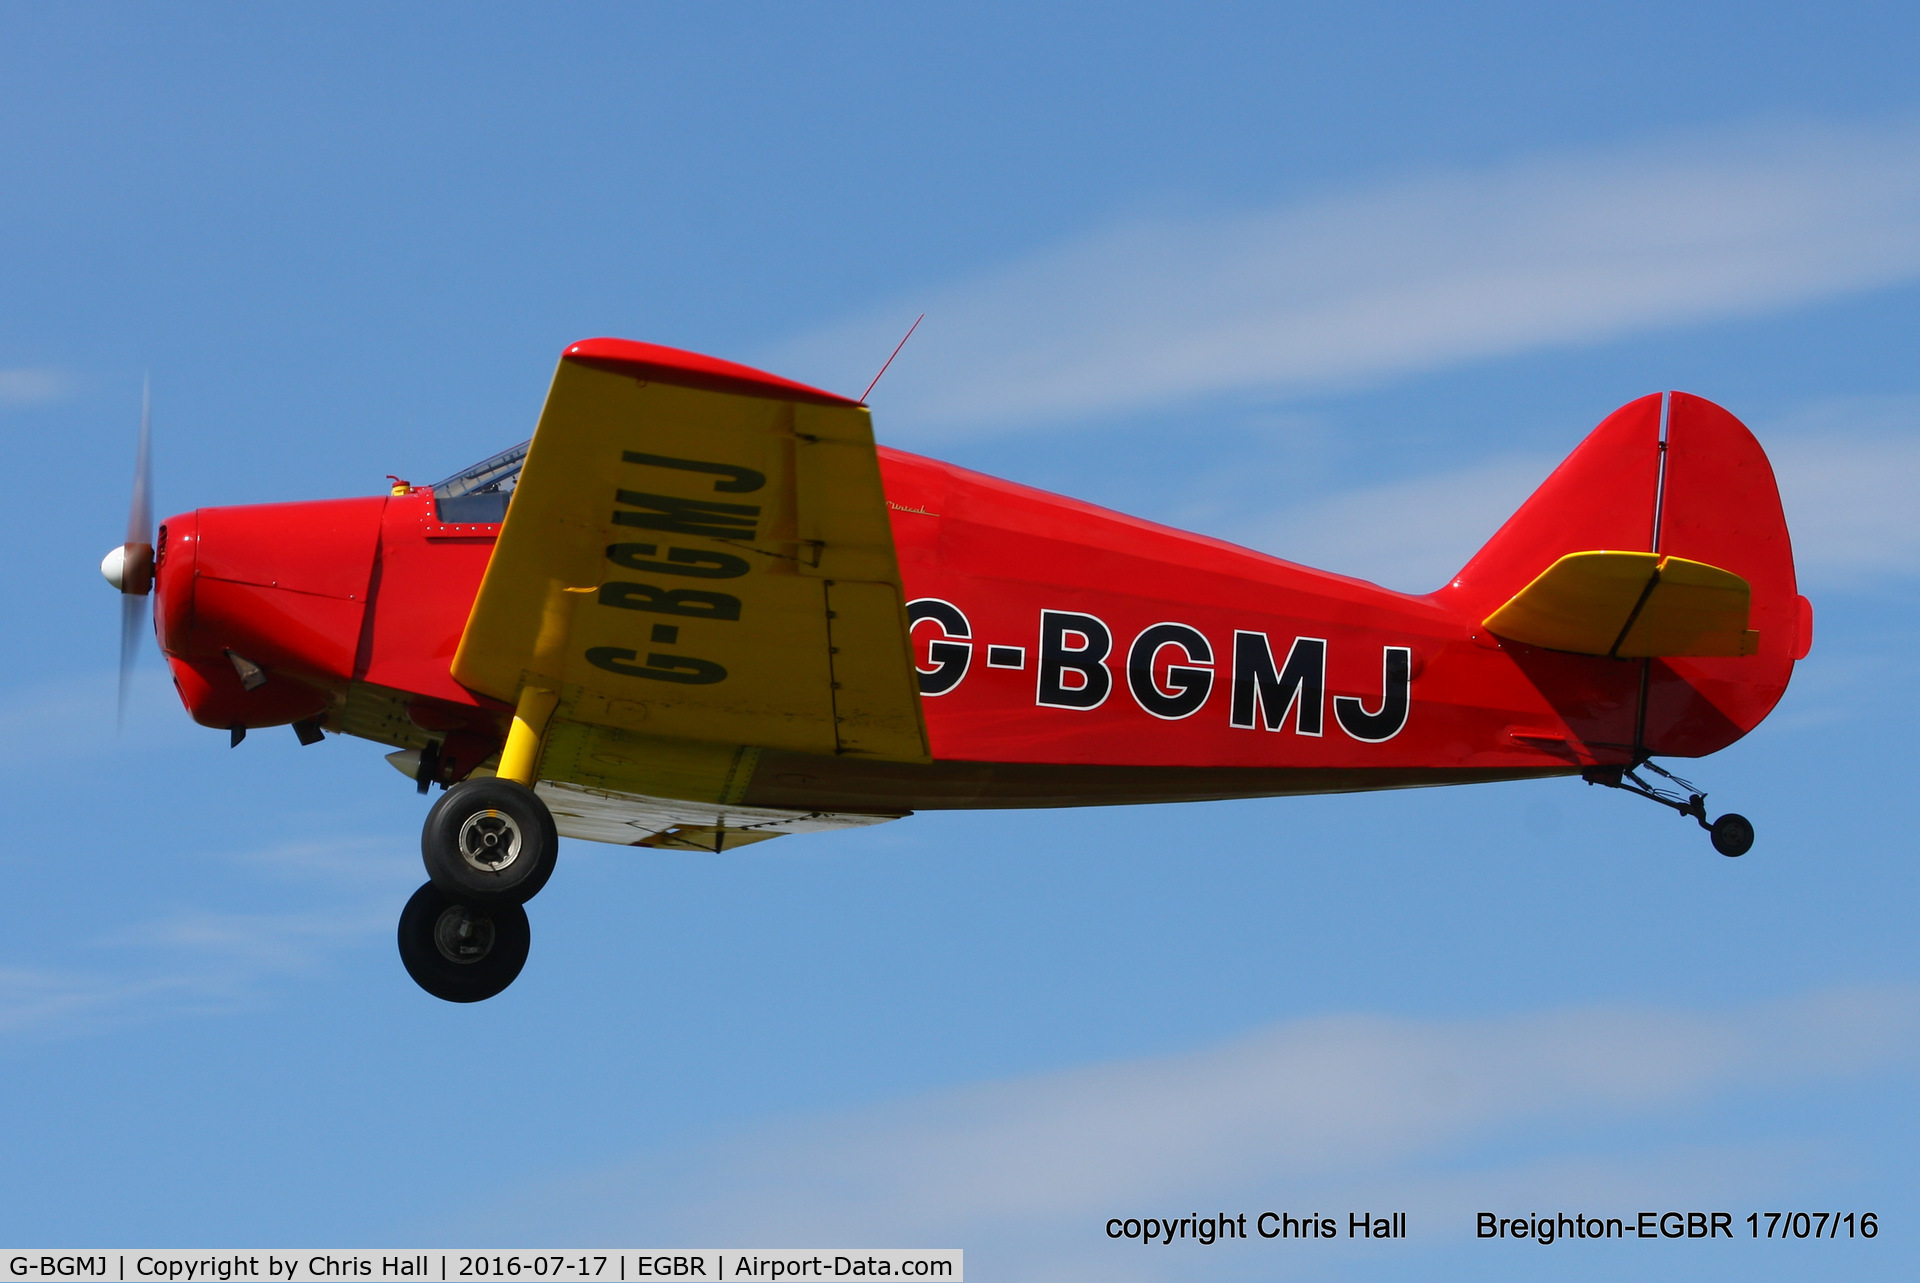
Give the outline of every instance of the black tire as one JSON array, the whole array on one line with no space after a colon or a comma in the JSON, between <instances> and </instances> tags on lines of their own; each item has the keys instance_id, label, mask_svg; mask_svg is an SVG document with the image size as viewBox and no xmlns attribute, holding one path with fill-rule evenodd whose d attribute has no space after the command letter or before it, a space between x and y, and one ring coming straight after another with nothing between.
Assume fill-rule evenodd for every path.
<instances>
[{"instance_id":1,"label":"black tire","mask_svg":"<svg viewBox=\"0 0 1920 1283\"><path fill-rule=\"evenodd\" d=\"M447 790L431 809L422 830L422 855L428 877L454 902L477 904L522 904L540 892L551 875L557 853L557 831L547 806L527 786L492 778L465 781Z\"/></svg>"},{"instance_id":2,"label":"black tire","mask_svg":"<svg viewBox=\"0 0 1920 1283\"><path fill-rule=\"evenodd\" d=\"M430 881L416 891L403 910L398 926L398 945L403 965L416 983L430 995L449 1002L464 1003L486 1000L506 989L523 969L530 948L530 928L525 909L518 904L466 905L453 902Z\"/></svg>"},{"instance_id":3,"label":"black tire","mask_svg":"<svg viewBox=\"0 0 1920 1283\"><path fill-rule=\"evenodd\" d=\"M1743 816L1736 813L1727 813L1715 820L1710 829L1712 845L1722 856L1737 857L1744 855L1753 846L1755 835L1753 825Z\"/></svg>"}]
</instances>

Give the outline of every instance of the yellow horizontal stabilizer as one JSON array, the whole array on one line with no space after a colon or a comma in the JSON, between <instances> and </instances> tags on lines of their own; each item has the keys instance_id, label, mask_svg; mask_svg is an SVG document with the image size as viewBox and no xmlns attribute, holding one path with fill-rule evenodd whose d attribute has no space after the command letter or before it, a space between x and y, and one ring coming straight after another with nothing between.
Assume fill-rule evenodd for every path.
<instances>
[{"instance_id":1,"label":"yellow horizontal stabilizer","mask_svg":"<svg viewBox=\"0 0 1920 1283\"><path fill-rule=\"evenodd\" d=\"M1483 622L1497 636L1550 649L1619 658L1751 655L1755 650L1758 634L1748 628L1751 586L1740 576L1705 563L1647 552L1593 551L1564 555Z\"/></svg>"},{"instance_id":2,"label":"yellow horizontal stabilizer","mask_svg":"<svg viewBox=\"0 0 1920 1283\"><path fill-rule=\"evenodd\" d=\"M524 685L554 690L560 695L549 744L581 757L592 736L568 738L567 724L617 728L661 745L681 741L916 761L928 758L899 574L866 407L682 384L562 359L451 670L465 686L511 703ZM547 777L562 763L549 751Z\"/></svg>"}]
</instances>

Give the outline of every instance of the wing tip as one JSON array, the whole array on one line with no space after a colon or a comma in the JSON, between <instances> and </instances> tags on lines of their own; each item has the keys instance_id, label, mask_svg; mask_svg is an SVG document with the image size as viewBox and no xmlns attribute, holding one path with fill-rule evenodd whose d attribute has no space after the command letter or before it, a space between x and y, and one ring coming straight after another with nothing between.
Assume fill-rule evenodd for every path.
<instances>
[{"instance_id":1,"label":"wing tip","mask_svg":"<svg viewBox=\"0 0 1920 1283\"><path fill-rule=\"evenodd\" d=\"M862 402L730 361L667 346L615 338L588 338L565 348L561 360L657 382L728 393L840 407L860 407Z\"/></svg>"}]
</instances>

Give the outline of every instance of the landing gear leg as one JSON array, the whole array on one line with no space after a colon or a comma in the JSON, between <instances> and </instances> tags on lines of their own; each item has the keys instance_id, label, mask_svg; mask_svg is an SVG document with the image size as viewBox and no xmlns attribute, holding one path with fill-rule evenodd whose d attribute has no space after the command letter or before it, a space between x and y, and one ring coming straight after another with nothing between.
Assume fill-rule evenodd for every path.
<instances>
[{"instance_id":1,"label":"landing gear leg","mask_svg":"<svg viewBox=\"0 0 1920 1283\"><path fill-rule=\"evenodd\" d=\"M526 911L518 904L476 905L456 903L430 881L413 894L399 919L398 948L407 972L426 992L445 1001L463 1003L485 1000L504 990L519 975L529 953L530 932Z\"/></svg>"},{"instance_id":2,"label":"landing gear leg","mask_svg":"<svg viewBox=\"0 0 1920 1283\"><path fill-rule=\"evenodd\" d=\"M534 790L546 729L559 697L552 691L528 685L522 689L496 777L469 779L448 788L429 813L422 832L422 854L428 876L452 901L471 904L524 903L538 893L550 876L557 851L557 831L550 811ZM419 786L425 792L426 766L424 756Z\"/></svg>"},{"instance_id":3,"label":"landing gear leg","mask_svg":"<svg viewBox=\"0 0 1920 1283\"><path fill-rule=\"evenodd\" d=\"M1643 758L1630 767L1601 767L1588 769L1582 776L1588 783L1621 789L1672 808L1682 816L1694 818L1709 834L1714 849L1724 856L1737 857L1745 854L1753 845L1755 835L1752 823L1738 813L1725 813L1716 820L1708 821L1704 804L1707 794L1692 783ZM1648 783L1635 772L1638 767L1644 767L1682 790Z\"/></svg>"},{"instance_id":4,"label":"landing gear leg","mask_svg":"<svg viewBox=\"0 0 1920 1283\"><path fill-rule=\"evenodd\" d=\"M506 988L523 968L530 946L530 929L523 905L540 891L552 873L559 841L553 816L534 790L546 727L559 700L556 692L530 686L522 689L496 778L470 778L447 789L432 808L422 829L422 854L429 881L413 895L402 914L398 934L399 952L409 973L426 992L453 1003L488 999ZM415 782L423 794L439 770L438 744L427 746Z\"/></svg>"}]
</instances>

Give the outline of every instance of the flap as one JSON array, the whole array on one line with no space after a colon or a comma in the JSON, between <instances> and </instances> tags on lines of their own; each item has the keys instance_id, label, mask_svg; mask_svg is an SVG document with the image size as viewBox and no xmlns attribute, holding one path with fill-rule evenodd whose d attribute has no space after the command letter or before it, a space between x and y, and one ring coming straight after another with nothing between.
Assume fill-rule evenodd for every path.
<instances>
[{"instance_id":1,"label":"flap","mask_svg":"<svg viewBox=\"0 0 1920 1283\"><path fill-rule=\"evenodd\" d=\"M1751 589L1742 577L1705 563L1647 552L1593 551L1564 555L1483 622L1497 636L1555 650L1620 658L1752 655L1758 636L1748 629Z\"/></svg>"},{"instance_id":2,"label":"flap","mask_svg":"<svg viewBox=\"0 0 1920 1283\"><path fill-rule=\"evenodd\" d=\"M672 739L915 761L928 759L898 571L867 409L854 402L728 363L650 345L593 339L564 353L451 671L473 690L512 703L528 682L560 691L557 721L609 726Z\"/></svg>"}]
</instances>

